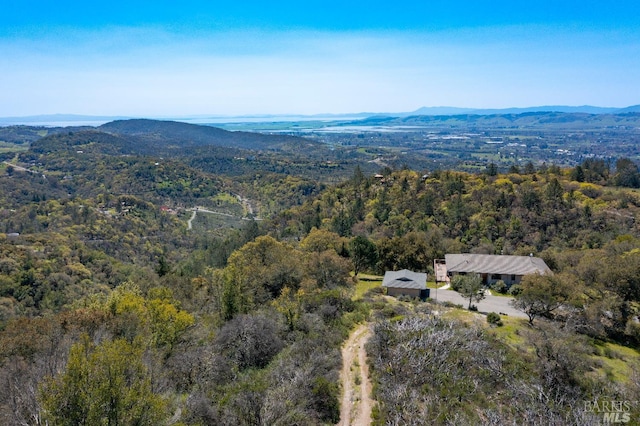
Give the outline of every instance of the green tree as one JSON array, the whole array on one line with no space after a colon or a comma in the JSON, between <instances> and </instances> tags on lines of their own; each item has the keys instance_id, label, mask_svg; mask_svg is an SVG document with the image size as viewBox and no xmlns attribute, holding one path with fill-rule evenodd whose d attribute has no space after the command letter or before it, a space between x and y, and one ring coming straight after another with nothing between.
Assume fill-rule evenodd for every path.
<instances>
[{"instance_id":1,"label":"green tree","mask_svg":"<svg viewBox=\"0 0 640 426\"><path fill-rule=\"evenodd\" d=\"M547 185L545 190L545 194L548 200L553 203L562 203L562 199L564 192L564 190L558 179L554 177Z\"/></svg>"},{"instance_id":2,"label":"green tree","mask_svg":"<svg viewBox=\"0 0 640 426\"><path fill-rule=\"evenodd\" d=\"M469 218L471 215L471 207L463 198L460 194L452 196L446 204L446 223L451 231L464 233L468 228L469 224Z\"/></svg>"},{"instance_id":3,"label":"green tree","mask_svg":"<svg viewBox=\"0 0 640 426\"><path fill-rule=\"evenodd\" d=\"M147 309L147 313L150 318L151 329L155 344L159 346L166 346L171 350L182 334L187 328L193 325L194 321L193 316L184 310L180 310L173 304L170 301L156 298L146 302Z\"/></svg>"},{"instance_id":4,"label":"green tree","mask_svg":"<svg viewBox=\"0 0 640 426\"><path fill-rule=\"evenodd\" d=\"M352 183L357 189L365 180L366 179L359 165L356 165L353 175L351 179Z\"/></svg>"},{"instance_id":5,"label":"green tree","mask_svg":"<svg viewBox=\"0 0 640 426\"><path fill-rule=\"evenodd\" d=\"M601 159L587 159L583 162L582 167L584 172L585 182L592 182L596 183L600 182L604 183L609 179L610 175L610 167L609 162Z\"/></svg>"},{"instance_id":6,"label":"green tree","mask_svg":"<svg viewBox=\"0 0 640 426\"><path fill-rule=\"evenodd\" d=\"M301 288L296 294L292 294L291 290L287 287L285 287L278 298L272 301L272 306L285 317L285 318L289 331L293 331L299 319L301 312L303 311L302 306L302 297L304 296L304 292Z\"/></svg>"},{"instance_id":7,"label":"green tree","mask_svg":"<svg viewBox=\"0 0 640 426\"><path fill-rule=\"evenodd\" d=\"M308 235L301 241L300 246L304 251L320 253L331 249L338 253L342 244L346 239L331 231L312 228Z\"/></svg>"},{"instance_id":8,"label":"green tree","mask_svg":"<svg viewBox=\"0 0 640 426\"><path fill-rule=\"evenodd\" d=\"M150 374L142 362L143 348L138 344L132 344L123 339L107 341L96 346L87 335L83 335L80 342L72 346L66 370L57 376L46 380L39 393L44 410L44 420L53 425L106 425L110 426L123 425L158 425L166 418L165 403L161 397L152 392Z\"/></svg>"},{"instance_id":9,"label":"green tree","mask_svg":"<svg viewBox=\"0 0 640 426\"><path fill-rule=\"evenodd\" d=\"M535 188L529 184L524 184L520 186L520 193L522 206L529 210L538 210L540 207L540 196L536 188Z\"/></svg>"},{"instance_id":10,"label":"green tree","mask_svg":"<svg viewBox=\"0 0 640 426\"><path fill-rule=\"evenodd\" d=\"M431 238L429 234L422 232L410 232L401 237L387 238L381 239L378 243L378 269L382 272L389 270L394 270L407 269L415 271L425 271L432 264L435 257L434 252L434 247L429 245Z\"/></svg>"},{"instance_id":11,"label":"green tree","mask_svg":"<svg viewBox=\"0 0 640 426\"><path fill-rule=\"evenodd\" d=\"M387 221L391 210L391 205L388 199L388 194L386 186L383 190L378 193L378 196L374 205L373 213L375 218L377 219L379 223L383 223Z\"/></svg>"},{"instance_id":12,"label":"green tree","mask_svg":"<svg viewBox=\"0 0 640 426\"><path fill-rule=\"evenodd\" d=\"M459 284L457 292L458 291L464 299L469 299L468 309L471 309L472 305L472 302L479 302L485 298L484 288L481 277L475 273L470 275L465 275Z\"/></svg>"},{"instance_id":13,"label":"green tree","mask_svg":"<svg viewBox=\"0 0 640 426\"><path fill-rule=\"evenodd\" d=\"M582 166L578 165L571 171L570 176L570 178L575 181L580 182L584 182L585 180L585 174L583 169Z\"/></svg>"},{"instance_id":14,"label":"green tree","mask_svg":"<svg viewBox=\"0 0 640 426\"><path fill-rule=\"evenodd\" d=\"M374 243L362 236L356 236L351 241L349 245L349 251L352 261L354 269L354 274L357 276L359 272L369 267L369 268L374 266L377 260L376 247Z\"/></svg>"},{"instance_id":15,"label":"green tree","mask_svg":"<svg viewBox=\"0 0 640 426\"><path fill-rule=\"evenodd\" d=\"M332 218L332 229L341 236L347 236L351 235L351 228L355 222L354 218L349 215L343 208Z\"/></svg>"},{"instance_id":16,"label":"green tree","mask_svg":"<svg viewBox=\"0 0 640 426\"><path fill-rule=\"evenodd\" d=\"M520 292L515 298L513 302L513 306L522 311L528 316L531 325L536 317L542 316L549 317L554 313L553 312L569 300L571 294L569 286L565 284L564 280L555 275L537 275L528 275L523 278L520 284Z\"/></svg>"},{"instance_id":17,"label":"green tree","mask_svg":"<svg viewBox=\"0 0 640 426\"><path fill-rule=\"evenodd\" d=\"M159 257L158 264L156 267L156 273L161 277L169 273L171 269L169 264L166 259L164 255L163 255Z\"/></svg>"},{"instance_id":18,"label":"green tree","mask_svg":"<svg viewBox=\"0 0 640 426\"><path fill-rule=\"evenodd\" d=\"M640 187L640 173L637 165L631 160L627 158L621 158L616 161L616 173L614 177L614 181L615 185L620 186L627 187L636 188Z\"/></svg>"},{"instance_id":19,"label":"green tree","mask_svg":"<svg viewBox=\"0 0 640 426\"><path fill-rule=\"evenodd\" d=\"M211 302L212 312L216 314L221 322L231 320L237 313L247 313L253 303L252 296L248 289L239 286L236 276L236 270L232 267L228 267L224 269L217 269L207 268L207 274L210 282L209 293L212 298Z\"/></svg>"},{"instance_id":20,"label":"green tree","mask_svg":"<svg viewBox=\"0 0 640 426\"><path fill-rule=\"evenodd\" d=\"M535 167L531 161L530 161L526 163L524 169L524 174L526 174L530 175L535 173Z\"/></svg>"},{"instance_id":21,"label":"green tree","mask_svg":"<svg viewBox=\"0 0 640 426\"><path fill-rule=\"evenodd\" d=\"M187 312L179 309L171 291L164 287L157 287L150 290L147 299L142 296L137 286L129 283L125 283L113 290L106 303L106 309L115 319L116 329L122 337L126 337L130 342L144 335L150 335L150 342L159 347L163 346L171 350L184 331L194 323L194 317Z\"/></svg>"},{"instance_id":22,"label":"green tree","mask_svg":"<svg viewBox=\"0 0 640 426\"><path fill-rule=\"evenodd\" d=\"M247 313L257 304L263 304L279 296L283 288L288 287L294 291L298 289L303 277L303 268L302 264L293 260L301 256L300 252L292 247L269 236L259 236L255 241L248 243L232 253L225 268L221 272L213 274L214 282L214 296L222 309L224 319L228 320L238 313Z\"/></svg>"},{"instance_id":23,"label":"green tree","mask_svg":"<svg viewBox=\"0 0 640 426\"><path fill-rule=\"evenodd\" d=\"M349 273L351 269L350 262L342 257L332 250L328 250L321 253L312 253L307 256L308 258L305 263L307 273L310 278L314 279L317 287L324 289L330 289L338 287L347 287L349 284Z\"/></svg>"}]
</instances>

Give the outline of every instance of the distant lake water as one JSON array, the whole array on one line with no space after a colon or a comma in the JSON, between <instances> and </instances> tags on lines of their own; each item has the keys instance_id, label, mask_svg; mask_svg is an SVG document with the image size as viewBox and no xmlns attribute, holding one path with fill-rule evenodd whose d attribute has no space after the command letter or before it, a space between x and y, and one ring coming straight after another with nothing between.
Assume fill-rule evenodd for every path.
<instances>
[{"instance_id":1,"label":"distant lake water","mask_svg":"<svg viewBox=\"0 0 640 426\"><path fill-rule=\"evenodd\" d=\"M288 115L266 115L264 116L208 116L186 117L150 117L154 120L173 121L204 125L252 123L286 122L309 121L331 121L355 119L365 117L357 115L347 115L343 116L337 115L302 116ZM109 122L117 120L128 119L123 117L101 117L89 118L85 120L79 119L60 120L54 117L50 120L31 117L15 117L11 118L0 118L0 126L22 125L50 127L78 127L87 126L96 127ZM142 118L140 117L129 117L132 118Z\"/></svg>"},{"instance_id":2,"label":"distant lake water","mask_svg":"<svg viewBox=\"0 0 640 426\"><path fill-rule=\"evenodd\" d=\"M113 120L103 121L24 121L16 120L14 121L0 121L0 126L23 125L41 127L85 127L87 126L92 127L96 127L106 123Z\"/></svg>"}]
</instances>

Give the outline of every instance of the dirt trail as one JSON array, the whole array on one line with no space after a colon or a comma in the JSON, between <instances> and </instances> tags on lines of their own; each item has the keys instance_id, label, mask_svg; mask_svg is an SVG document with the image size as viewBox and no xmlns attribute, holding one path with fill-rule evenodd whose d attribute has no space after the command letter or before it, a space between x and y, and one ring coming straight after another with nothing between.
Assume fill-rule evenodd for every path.
<instances>
[{"instance_id":1,"label":"dirt trail","mask_svg":"<svg viewBox=\"0 0 640 426\"><path fill-rule=\"evenodd\" d=\"M191 230L192 228L192 223L195 218L196 218L197 210L194 209L192 215L188 221L188 230Z\"/></svg>"},{"instance_id":2,"label":"dirt trail","mask_svg":"<svg viewBox=\"0 0 640 426\"><path fill-rule=\"evenodd\" d=\"M340 374L343 391L341 405L339 426L367 426L371 424L371 412L374 402L370 397L371 385L366 358L365 344L371 335L369 324L362 324L354 330L342 349L342 369Z\"/></svg>"}]
</instances>

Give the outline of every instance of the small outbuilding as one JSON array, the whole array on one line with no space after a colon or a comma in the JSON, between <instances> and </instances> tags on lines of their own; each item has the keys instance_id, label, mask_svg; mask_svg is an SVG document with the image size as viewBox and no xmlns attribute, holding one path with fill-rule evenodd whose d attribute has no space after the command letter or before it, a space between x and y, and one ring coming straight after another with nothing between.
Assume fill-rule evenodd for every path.
<instances>
[{"instance_id":1,"label":"small outbuilding","mask_svg":"<svg viewBox=\"0 0 640 426\"><path fill-rule=\"evenodd\" d=\"M408 296L423 299L423 300L429 297L429 291L426 286L427 274L423 273L413 272L405 269L400 271L387 271L384 276L382 286L387 289L387 294L391 296Z\"/></svg>"}]
</instances>

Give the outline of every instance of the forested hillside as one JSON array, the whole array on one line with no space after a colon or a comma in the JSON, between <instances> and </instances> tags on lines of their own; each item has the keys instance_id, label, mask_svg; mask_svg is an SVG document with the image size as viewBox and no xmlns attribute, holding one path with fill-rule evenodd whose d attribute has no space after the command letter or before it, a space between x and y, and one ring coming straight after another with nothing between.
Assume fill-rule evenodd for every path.
<instances>
[{"instance_id":1,"label":"forested hillside","mask_svg":"<svg viewBox=\"0 0 640 426\"><path fill-rule=\"evenodd\" d=\"M409 170L390 171L377 177L365 176L357 170L350 181L327 190L319 197L281 215L274 225L282 238L301 237L314 228L324 229L351 239L356 254L352 259L358 268L382 273L387 270L407 269L432 272L433 259L443 258L446 253L470 252L474 253L532 255L541 256L572 290L578 304L586 315L584 327L602 336L635 336L640 269L637 217L640 205L640 195L637 191L613 185L625 180L627 174L637 177L638 168L621 159L615 173L607 171L603 163L588 162L573 169L550 168L539 171L501 175L482 174L474 175L451 171L433 172L425 175Z\"/></svg>"},{"instance_id":2,"label":"forested hillside","mask_svg":"<svg viewBox=\"0 0 640 426\"><path fill-rule=\"evenodd\" d=\"M53 133L31 142L30 149L8 154L0 175L0 424L94 424L107 419L114 424L270 425L275 424L336 424L340 416L340 346L356 323L370 321L375 327L369 350L377 404L374 422L452 424L595 424L596 419L576 411L580 401L607 397L640 400L636 377L640 336L640 257L638 168L631 160L619 159L615 167L595 159L570 169L530 166L503 175L490 165L478 175L449 170L381 169L379 174L353 166L347 179L335 186L322 179L322 170L348 170L348 159L338 165L320 159L321 146L282 157L276 153L236 148L182 145L184 126L175 126L176 135L152 137L146 122L114 124L107 129ZM512 292L524 310L530 302L537 306L531 321L512 319L502 334L477 317L427 302L391 300L375 290L365 294L359 275L403 268L431 272L433 260L455 252L537 255L545 259L555 275L530 277ZM211 228L203 217L235 217L234 226ZM432 365L416 371L414 367L436 362L451 368L439 370Z\"/></svg>"},{"instance_id":3,"label":"forested hillside","mask_svg":"<svg viewBox=\"0 0 640 426\"><path fill-rule=\"evenodd\" d=\"M533 166L522 172L498 175L490 172L471 174L452 171L436 171L425 174L410 170L387 171L375 177L357 170L348 182L326 190L318 197L282 215L278 224L282 237L304 235L313 227L329 229L343 236L361 235L378 241L394 240L393 246L402 245L402 240L422 234L417 240L425 242L438 241L439 257L451 244L453 250L511 254L570 249L597 248L623 234L636 235L635 219L640 201L638 191L613 185L624 179L625 169L619 166L620 172L602 171L591 162L572 170L551 167L536 171ZM629 173L637 178L637 167ZM580 177L575 180L576 169ZM382 270L390 265L382 264Z\"/></svg>"},{"instance_id":4,"label":"forested hillside","mask_svg":"<svg viewBox=\"0 0 640 426\"><path fill-rule=\"evenodd\" d=\"M304 147L320 145L298 137L294 137L285 135L275 136L249 132L232 132L209 126L196 125L172 121L163 121L143 119L113 121L100 126L98 130L119 135L137 136L149 143L154 142L159 145L167 145L173 148L184 148L196 146L208 146L212 145L229 148L252 149L250 150L291 151L300 150Z\"/></svg>"}]
</instances>

